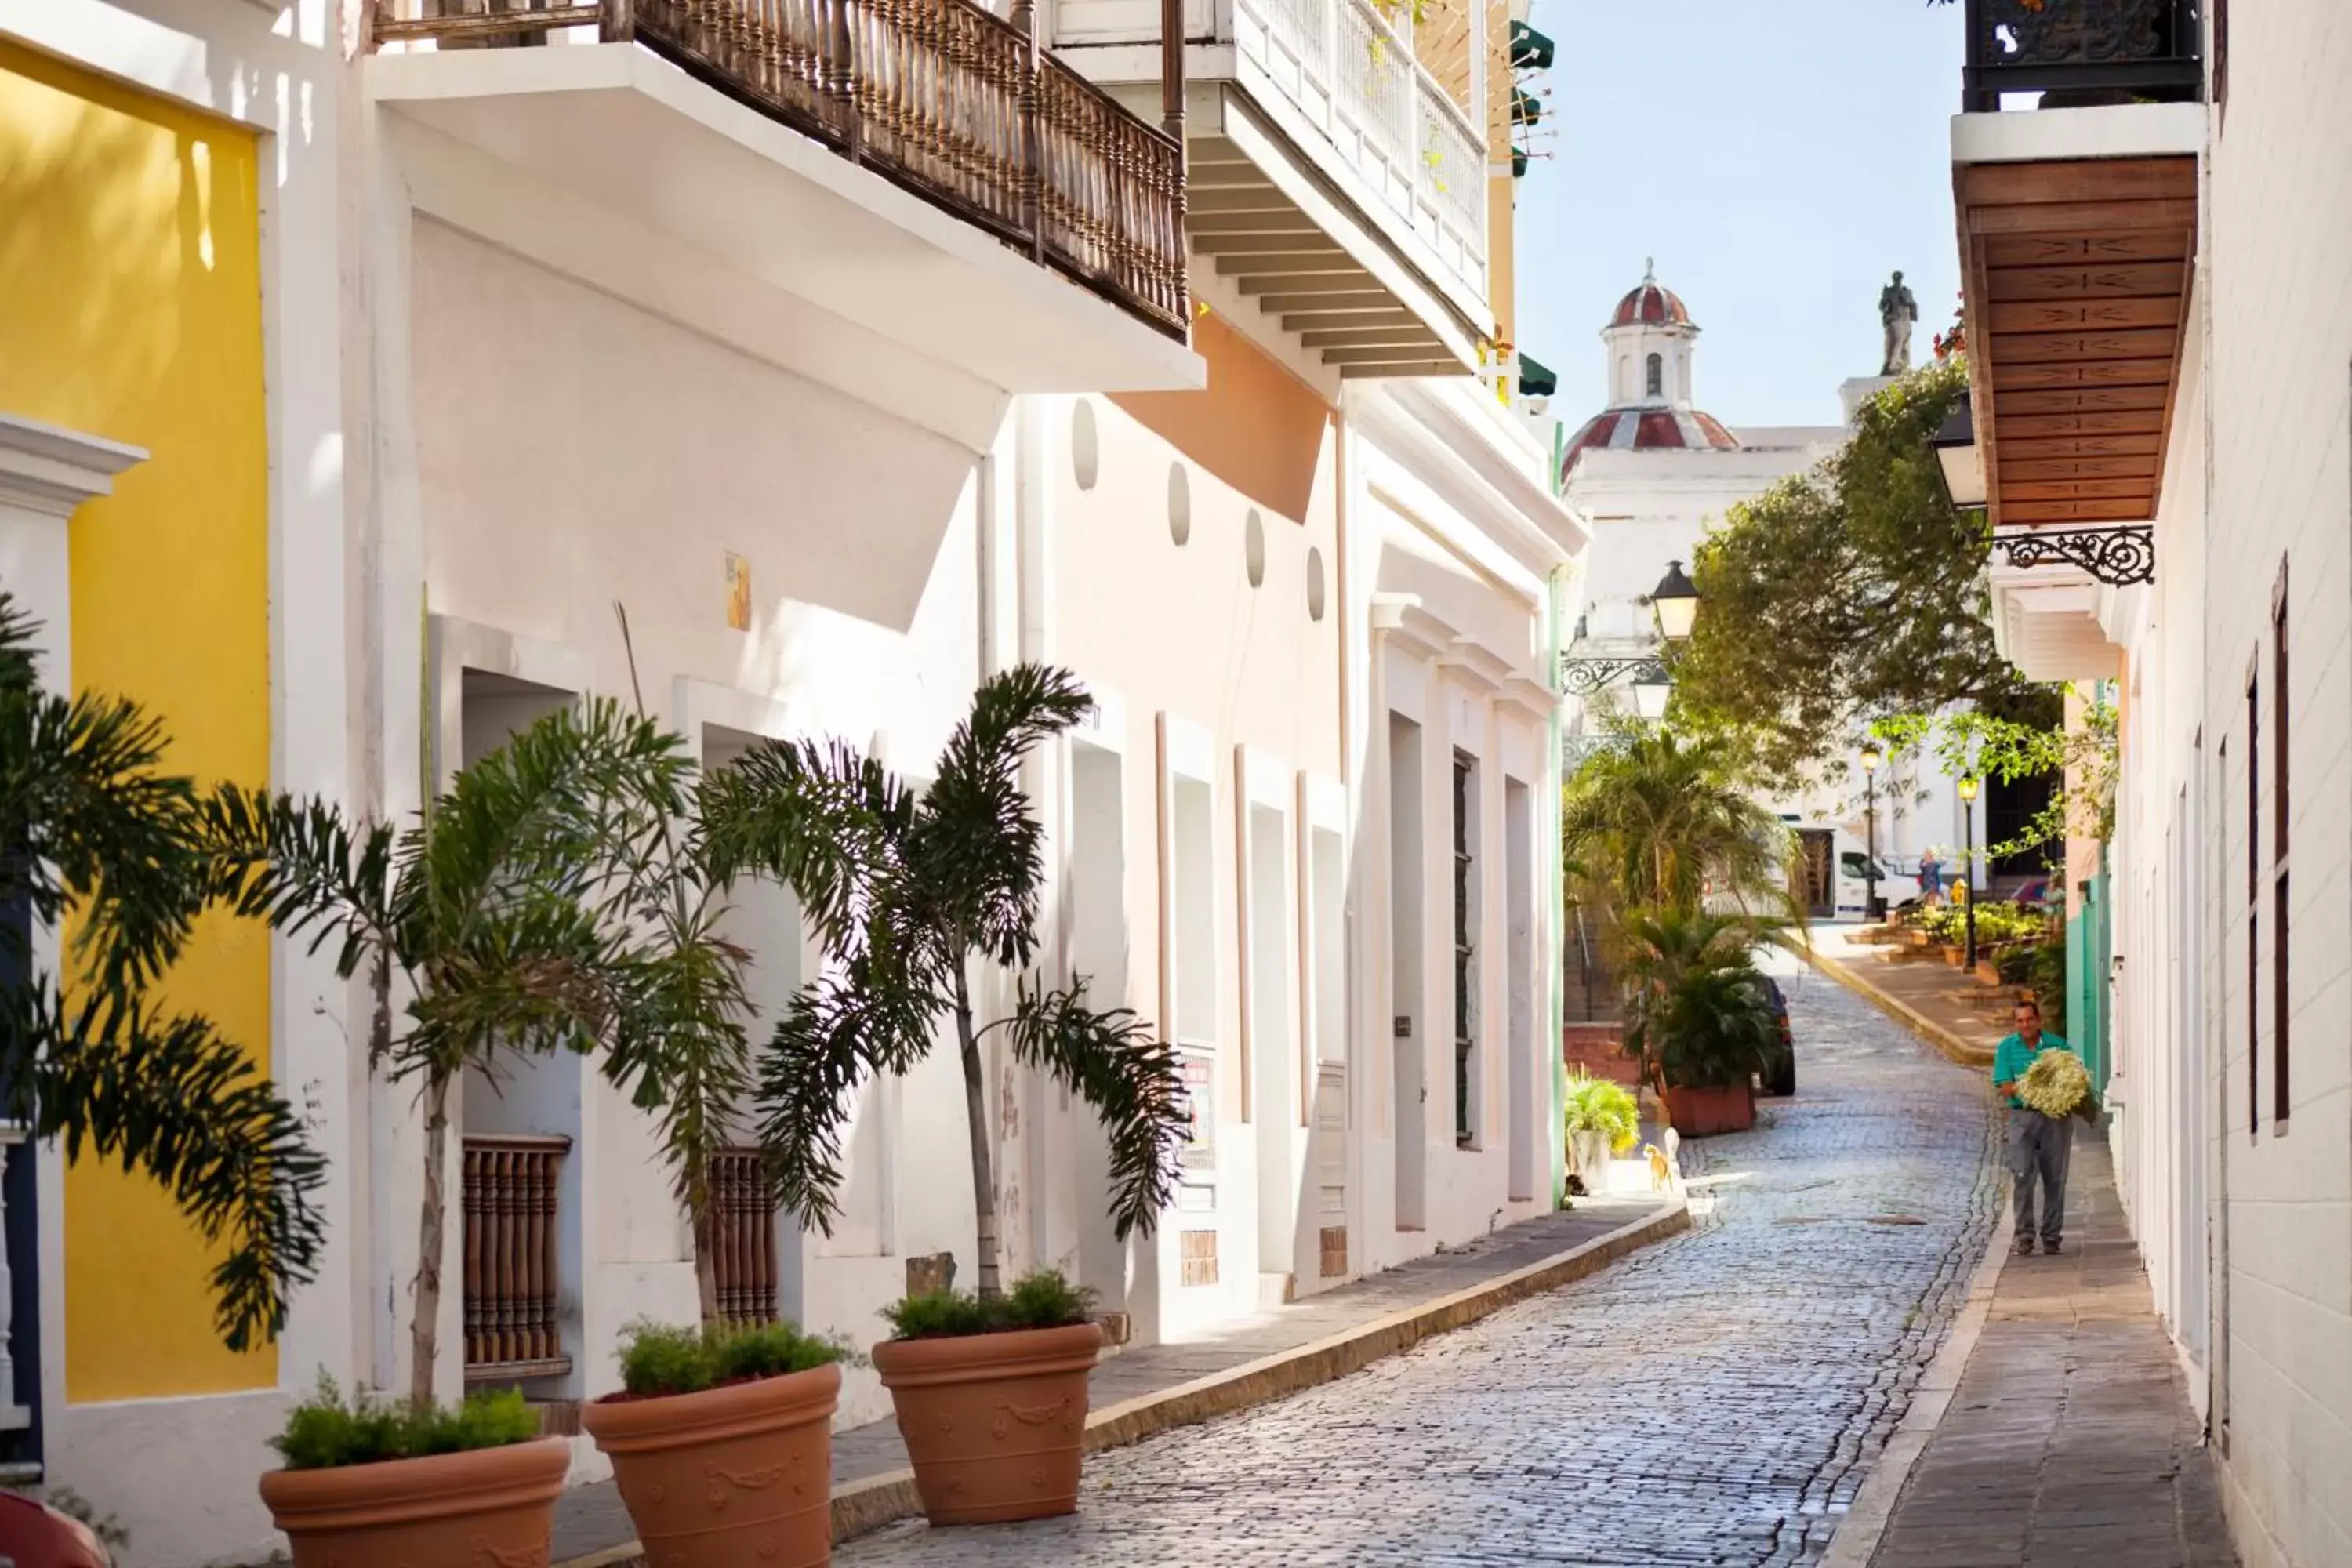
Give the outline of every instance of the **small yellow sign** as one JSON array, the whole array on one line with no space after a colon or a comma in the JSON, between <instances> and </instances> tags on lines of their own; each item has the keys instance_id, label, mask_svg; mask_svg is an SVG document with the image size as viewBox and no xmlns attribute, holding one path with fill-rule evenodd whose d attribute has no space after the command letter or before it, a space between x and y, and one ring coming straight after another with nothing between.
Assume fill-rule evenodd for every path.
<instances>
[{"instance_id":1,"label":"small yellow sign","mask_svg":"<svg viewBox=\"0 0 2352 1568\"><path fill-rule=\"evenodd\" d=\"M751 595L750 564L746 559L730 552L725 554L726 579L728 595L728 624L731 629L749 632L751 622Z\"/></svg>"}]
</instances>

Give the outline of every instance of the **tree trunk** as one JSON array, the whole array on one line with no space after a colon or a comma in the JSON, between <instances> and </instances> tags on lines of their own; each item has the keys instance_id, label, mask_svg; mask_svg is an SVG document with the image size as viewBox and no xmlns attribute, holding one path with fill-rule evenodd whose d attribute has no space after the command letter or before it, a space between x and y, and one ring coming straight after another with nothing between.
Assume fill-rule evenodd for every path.
<instances>
[{"instance_id":1,"label":"tree trunk","mask_svg":"<svg viewBox=\"0 0 2352 1568\"><path fill-rule=\"evenodd\" d=\"M420 1222L420 1246L412 1323L411 1402L419 1412L429 1409L435 1399L435 1368L437 1352L437 1322L442 1286L441 1275L446 1222L446 1192L444 1179L447 1134L447 1077L436 1075L428 1079L425 1093L425 1158Z\"/></svg>"},{"instance_id":2,"label":"tree trunk","mask_svg":"<svg viewBox=\"0 0 2352 1568\"><path fill-rule=\"evenodd\" d=\"M717 1240L716 1197L709 1190L707 1168L699 1183L700 1199L690 1203L695 1268L700 1320L707 1328L720 1321L715 1261Z\"/></svg>"},{"instance_id":3,"label":"tree trunk","mask_svg":"<svg viewBox=\"0 0 2352 1568\"><path fill-rule=\"evenodd\" d=\"M976 1212L978 1293L985 1299L1002 1295L992 1151L985 1100L985 1078L975 1036L968 983L963 966L957 965L955 1011L965 1084L972 1177Z\"/></svg>"}]
</instances>

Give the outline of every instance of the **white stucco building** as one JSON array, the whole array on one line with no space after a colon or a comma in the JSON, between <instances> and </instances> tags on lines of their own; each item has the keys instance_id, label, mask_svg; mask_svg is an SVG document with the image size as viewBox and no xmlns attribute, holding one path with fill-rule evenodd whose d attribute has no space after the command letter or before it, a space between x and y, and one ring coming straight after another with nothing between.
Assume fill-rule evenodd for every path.
<instances>
[{"instance_id":1,"label":"white stucco building","mask_svg":"<svg viewBox=\"0 0 2352 1568\"><path fill-rule=\"evenodd\" d=\"M980 679L1025 658L1069 666L1097 697L1096 716L1026 773L1048 839L1043 970L1154 1022L1183 1052L1199 1116L1177 1204L1152 1237L1118 1244L1101 1210L1104 1150L1082 1106L990 1048L986 1074L1006 1266L1068 1269L1143 1342L1204 1331L1549 1209L1559 1196L1555 646L1581 526L1554 496L1550 457L1481 371L1509 334L1509 6L1449 11L1421 29L1366 0L1220 18L1233 37L1186 50L1191 87L1162 104L1156 16L1072 0L1033 18L1055 49L966 85L1051 107L1052 175L1033 190L995 144L956 150L838 120L863 104L727 78L698 30L739 0L576 9L417 0L0 0L0 149L75 168L26 210L7 323L89 320L89 247L116 237L58 193L98 188L119 143L123 187L156 204L226 168L200 267L122 232L179 325L223 310L238 377L192 361L172 417L86 395L99 370L147 364L64 341L0 364L0 574L74 629L68 678L119 684L200 742L224 731L247 750L188 763L398 819L524 723L589 694L641 700L709 768L768 737L843 737L921 784ZM298 943L237 942L237 1017L330 1155L329 1253L275 1351L233 1359L210 1338L199 1247L156 1194L28 1148L8 1156L9 1256L39 1303L16 1315L16 1386L0 1390L1 1453L122 1519L140 1568L259 1559L275 1544L253 1487L287 1407L325 1372L348 1386L404 1389L424 1142L412 1093L368 1071L365 994ZM519 1385L560 1432L615 1384L622 1326L696 1313L692 1243L645 1119L583 1059L531 1060L455 1097L437 1388ZM835 1233L804 1234L793 1215L737 1220L761 1268L722 1282L722 1300L870 1343L917 1260L947 1252L974 1277L962 1078L952 1049L858 1092ZM186 500L251 527L210 552L236 569L243 681L173 687L192 644ZM748 886L730 916L765 1015L819 962L785 891ZM545 1218L528 1289L467 1275L467 1236L517 1201ZM887 1416L876 1377L849 1372L841 1424ZM1402 94L1417 103L1407 147L1362 134ZM233 437L248 466L220 480L190 458ZM98 106L156 139L97 140ZM1178 135L1198 187L1177 222ZM201 291L215 262L244 310ZM572 1479L605 1469L576 1437Z\"/></svg>"},{"instance_id":2,"label":"white stucco building","mask_svg":"<svg viewBox=\"0 0 2352 1568\"><path fill-rule=\"evenodd\" d=\"M1963 234L1975 428L1998 537L2065 557L2029 565L2005 549L1994 563L1995 613L2009 657L2030 676L2110 682L2121 714L2120 775L2113 840L2077 843L2067 879L2076 942L2090 952L2069 1011L2098 1007L2111 1019L2111 1130L2120 1194L2213 1454L2238 1552L2251 1568L2351 1561L2352 1163L2344 1134L2352 1053L2342 1022L2352 903L2352 813L2345 808L2352 712L2346 590L2352 466L2345 370L2352 356L2352 16L2315 0L2284 4L2163 8L2168 44L2155 58L2105 67L2122 92L2064 108L1987 92L1952 122L1951 148ZM1981 270L2000 244L2032 246L2033 288L1988 294Z\"/></svg>"}]
</instances>

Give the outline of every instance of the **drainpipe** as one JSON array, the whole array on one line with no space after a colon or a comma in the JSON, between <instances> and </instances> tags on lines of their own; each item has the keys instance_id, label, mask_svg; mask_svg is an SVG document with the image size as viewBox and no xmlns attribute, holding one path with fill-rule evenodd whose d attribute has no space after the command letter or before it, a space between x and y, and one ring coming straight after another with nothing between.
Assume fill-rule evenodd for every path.
<instances>
[{"instance_id":1,"label":"drainpipe","mask_svg":"<svg viewBox=\"0 0 2352 1568\"><path fill-rule=\"evenodd\" d=\"M1548 826L1541 837L1547 852L1549 893L1554 936L1547 958L1550 978L1549 1045L1553 1096L1547 1136L1555 1210L1566 1204L1566 1155L1564 1124L1566 1070L1564 1058L1565 879L1561 851L1559 803L1561 798L1564 726L1557 700L1547 723L1548 749L1543 775L1549 806L1538 818ZM1569 566L1561 565L1551 571L1547 592L1544 682L1557 696L1560 656L1564 644ZM1551 468L1557 490L1557 462ZM1555 448L1560 438L1556 426Z\"/></svg>"}]
</instances>

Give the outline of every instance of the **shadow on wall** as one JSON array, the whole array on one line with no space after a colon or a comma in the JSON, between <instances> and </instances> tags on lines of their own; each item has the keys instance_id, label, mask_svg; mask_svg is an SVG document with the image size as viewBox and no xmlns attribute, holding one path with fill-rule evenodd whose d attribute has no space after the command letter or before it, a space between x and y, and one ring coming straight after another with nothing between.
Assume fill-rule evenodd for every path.
<instances>
[{"instance_id":1,"label":"shadow on wall","mask_svg":"<svg viewBox=\"0 0 2352 1568\"><path fill-rule=\"evenodd\" d=\"M1112 395L1110 400L1204 469L1264 507L1292 520L1307 519L1333 413L1321 396L1212 314L1196 322L1192 346L1209 365L1205 392Z\"/></svg>"}]
</instances>

